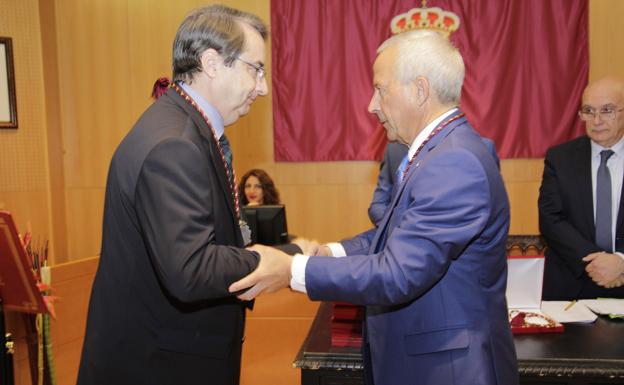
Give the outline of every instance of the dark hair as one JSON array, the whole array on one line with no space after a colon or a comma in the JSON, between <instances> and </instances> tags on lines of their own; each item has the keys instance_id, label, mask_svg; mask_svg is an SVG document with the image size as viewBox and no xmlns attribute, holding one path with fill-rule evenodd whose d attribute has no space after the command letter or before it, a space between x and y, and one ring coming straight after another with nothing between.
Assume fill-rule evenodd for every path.
<instances>
[{"instance_id":1,"label":"dark hair","mask_svg":"<svg viewBox=\"0 0 624 385\"><path fill-rule=\"evenodd\" d=\"M280 204L280 200L279 193L275 187L274 183L270 176L262 169L251 169L241 179L238 187L240 203L243 205L247 205L249 203L244 192L245 188L245 184L250 176L255 176L260 182L263 192L263 204Z\"/></svg>"},{"instance_id":2,"label":"dark hair","mask_svg":"<svg viewBox=\"0 0 624 385\"><path fill-rule=\"evenodd\" d=\"M186 16L177 31L173 45L173 81L180 81L191 82L194 74L201 71L201 55L208 49L212 48L223 56L225 65L230 65L241 53L245 45L245 35L240 23L246 23L253 28L266 40L267 36L267 28L263 21L255 15L221 5L213 5L194 10Z\"/></svg>"}]
</instances>

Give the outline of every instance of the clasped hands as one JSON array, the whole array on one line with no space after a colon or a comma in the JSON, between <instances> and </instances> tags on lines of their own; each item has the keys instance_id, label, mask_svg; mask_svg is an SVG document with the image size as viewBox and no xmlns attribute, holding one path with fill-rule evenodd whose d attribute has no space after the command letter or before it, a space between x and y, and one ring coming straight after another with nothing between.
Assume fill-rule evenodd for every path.
<instances>
[{"instance_id":1,"label":"clasped hands","mask_svg":"<svg viewBox=\"0 0 624 385\"><path fill-rule=\"evenodd\" d=\"M263 293L271 293L290 286L292 257L277 249L262 245L254 245L246 249L257 252L260 256L260 260L256 269L251 273L238 281L233 283L228 290L232 293L247 290L237 296L240 300L251 300ZM302 250L303 255L322 255L328 256L332 253L327 246L321 245L314 241L307 240L302 238L297 238L293 242Z\"/></svg>"},{"instance_id":2,"label":"clasped hands","mask_svg":"<svg viewBox=\"0 0 624 385\"><path fill-rule=\"evenodd\" d=\"M592 280L598 285L607 288L614 288L624 285L624 260L617 254L602 252L595 252L597 253L592 253L583 258L583 261L589 262L585 269Z\"/></svg>"}]
</instances>

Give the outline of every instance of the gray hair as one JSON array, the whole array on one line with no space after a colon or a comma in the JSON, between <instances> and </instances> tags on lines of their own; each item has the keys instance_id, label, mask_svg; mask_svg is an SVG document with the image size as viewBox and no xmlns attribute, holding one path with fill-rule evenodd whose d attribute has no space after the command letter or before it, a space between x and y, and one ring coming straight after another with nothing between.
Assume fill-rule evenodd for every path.
<instances>
[{"instance_id":1,"label":"gray hair","mask_svg":"<svg viewBox=\"0 0 624 385\"><path fill-rule=\"evenodd\" d=\"M394 46L398 49L397 60L395 64L396 79L404 83L409 82L420 76L427 78L432 89L437 97L439 102L443 104L459 104L465 71L463 60L459 52L448 39L435 31L427 30L417 30L398 34L384 41L377 50L378 55L389 46Z\"/></svg>"},{"instance_id":2,"label":"gray hair","mask_svg":"<svg viewBox=\"0 0 624 385\"><path fill-rule=\"evenodd\" d=\"M241 53L245 46L245 35L240 23L247 24L257 31L265 41L268 34L266 25L260 18L252 14L221 5L213 5L194 10L186 16L177 31L173 45L173 81L191 82L195 73L201 71L201 55L208 49L213 49L223 56L225 65L229 66Z\"/></svg>"}]
</instances>

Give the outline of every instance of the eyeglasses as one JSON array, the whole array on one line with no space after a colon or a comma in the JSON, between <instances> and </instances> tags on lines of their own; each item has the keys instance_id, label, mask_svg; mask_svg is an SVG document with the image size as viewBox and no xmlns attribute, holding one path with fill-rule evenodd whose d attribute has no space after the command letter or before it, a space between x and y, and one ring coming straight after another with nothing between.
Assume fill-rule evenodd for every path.
<instances>
[{"instance_id":1,"label":"eyeglasses","mask_svg":"<svg viewBox=\"0 0 624 385\"><path fill-rule=\"evenodd\" d=\"M254 69L256 73L256 77L258 81L264 79L265 75L265 69L263 65L257 65L240 58L240 57L235 58L240 61Z\"/></svg>"},{"instance_id":2,"label":"eyeglasses","mask_svg":"<svg viewBox=\"0 0 624 385\"><path fill-rule=\"evenodd\" d=\"M588 106L582 106L578 113L581 120L586 121L593 121L597 115L603 121L607 121L614 120L616 116L617 112L624 110L624 108L618 108L612 105L603 106L597 111L592 108Z\"/></svg>"}]
</instances>

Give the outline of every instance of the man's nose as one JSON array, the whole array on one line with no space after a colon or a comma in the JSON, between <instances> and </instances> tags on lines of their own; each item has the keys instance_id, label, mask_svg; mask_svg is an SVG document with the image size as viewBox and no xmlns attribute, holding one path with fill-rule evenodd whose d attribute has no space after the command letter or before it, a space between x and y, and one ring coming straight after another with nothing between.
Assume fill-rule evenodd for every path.
<instances>
[{"instance_id":1,"label":"man's nose","mask_svg":"<svg viewBox=\"0 0 624 385\"><path fill-rule=\"evenodd\" d=\"M378 104L376 99L376 95L373 95L373 96L370 101L368 107L368 112L371 113L376 113L378 110Z\"/></svg>"},{"instance_id":2,"label":"man's nose","mask_svg":"<svg viewBox=\"0 0 624 385\"><path fill-rule=\"evenodd\" d=\"M264 77L257 81L256 86L257 94L263 96L267 95L268 93L268 87L267 82L265 77Z\"/></svg>"}]
</instances>

